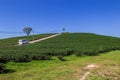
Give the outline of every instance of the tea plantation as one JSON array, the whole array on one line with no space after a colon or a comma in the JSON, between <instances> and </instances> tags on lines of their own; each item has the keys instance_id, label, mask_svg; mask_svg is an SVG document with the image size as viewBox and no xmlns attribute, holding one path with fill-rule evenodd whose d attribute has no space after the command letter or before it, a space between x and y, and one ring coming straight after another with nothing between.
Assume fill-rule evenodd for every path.
<instances>
[{"instance_id":1,"label":"tea plantation","mask_svg":"<svg viewBox=\"0 0 120 80\"><path fill-rule=\"evenodd\" d=\"M120 38L119 38L108 36L99 35L90 33L64 33L54 38L49 39L44 41L32 44L19 46L6 46L6 45L15 43L17 39L19 39L20 38L5 39L6 43L4 44L1 42L5 40L0 40L0 44L5 46L5 47L0 47L0 61L1 69L5 66L1 64L4 64L11 61L16 62L30 62L32 60L51 60L52 55L53 56L57 56L58 58L59 59L64 61L63 57L66 56L74 54L74 55L79 56L95 56L101 54L99 53L103 53L115 50L120 50ZM47 36L49 35L40 35L40 38L43 37ZM29 41L30 40L32 39L32 35L30 39L28 36ZM37 34L36 38L38 38L39 37ZM4 70L0 72L4 72ZM7 42L8 40L8 44Z\"/></svg>"},{"instance_id":2,"label":"tea plantation","mask_svg":"<svg viewBox=\"0 0 120 80\"><path fill-rule=\"evenodd\" d=\"M13 45L14 45L18 44L18 40L21 39L26 39L30 41L42 38L52 35L53 34L39 34L41 35L36 35L26 36L16 37L4 39L0 39L0 47L8 46Z\"/></svg>"}]
</instances>

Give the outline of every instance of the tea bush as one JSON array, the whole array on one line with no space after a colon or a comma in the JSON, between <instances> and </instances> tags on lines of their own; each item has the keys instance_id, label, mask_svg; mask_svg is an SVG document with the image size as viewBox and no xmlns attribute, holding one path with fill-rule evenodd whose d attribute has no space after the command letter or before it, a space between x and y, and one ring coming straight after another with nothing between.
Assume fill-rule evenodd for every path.
<instances>
[{"instance_id":1,"label":"tea bush","mask_svg":"<svg viewBox=\"0 0 120 80\"><path fill-rule=\"evenodd\" d=\"M33 56L32 59L33 60L50 60L51 58L51 56L49 55L35 55L37 56Z\"/></svg>"},{"instance_id":2,"label":"tea bush","mask_svg":"<svg viewBox=\"0 0 120 80\"><path fill-rule=\"evenodd\" d=\"M13 61L18 62L29 62L33 59L28 55L22 55L24 56L15 57L17 58Z\"/></svg>"},{"instance_id":3,"label":"tea bush","mask_svg":"<svg viewBox=\"0 0 120 80\"><path fill-rule=\"evenodd\" d=\"M1 63L0 64L0 73L3 73L6 69L5 64Z\"/></svg>"}]
</instances>

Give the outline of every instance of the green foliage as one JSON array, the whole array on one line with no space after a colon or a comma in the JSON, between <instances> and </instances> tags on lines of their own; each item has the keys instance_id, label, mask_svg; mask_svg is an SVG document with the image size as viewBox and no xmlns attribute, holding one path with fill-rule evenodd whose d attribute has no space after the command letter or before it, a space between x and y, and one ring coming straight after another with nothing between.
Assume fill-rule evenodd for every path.
<instances>
[{"instance_id":1,"label":"green foliage","mask_svg":"<svg viewBox=\"0 0 120 80\"><path fill-rule=\"evenodd\" d=\"M50 60L51 58L51 56L49 55L35 55L37 56L33 56L32 59L35 60Z\"/></svg>"},{"instance_id":2,"label":"green foliage","mask_svg":"<svg viewBox=\"0 0 120 80\"><path fill-rule=\"evenodd\" d=\"M0 63L6 63L14 59L13 58L13 57L9 55L5 55L7 56L1 56L0 59Z\"/></svg>"},{"instance_id":3,"label":"green foliage","mask_svg":"<svg viewBox=\"0 0 120 80\"><path fill-rule=\"evenodd\" d=\"M30 62L32 60L30 56L28 55L22 55L24 56L15 57L17 58L13 61L18 62Z\"/></svg>"}]
</instances>

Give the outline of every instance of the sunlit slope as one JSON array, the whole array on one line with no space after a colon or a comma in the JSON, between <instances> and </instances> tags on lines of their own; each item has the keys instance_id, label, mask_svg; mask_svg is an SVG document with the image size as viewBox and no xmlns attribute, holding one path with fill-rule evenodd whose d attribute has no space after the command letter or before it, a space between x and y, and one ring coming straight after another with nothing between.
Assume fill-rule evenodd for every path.
<instances>
[{"instance_id":1,"label":"sunlit slope","mask_svg":"<svg viewBox=\"0 0 120 80\"><path fill-rule=\"evenodd\" d=\"M89 33L65 33L67 34L62 34L62 35L55 38L54 38L47 40L44 41L33 45L31 46L35 46L38 45L42 48L53 50L58 50L56 49L63 50L68 49L80 51L91 51L95 50L94 51L106 49L116 48L120 48L120 38L113 37L107 36L98 35Z\"/></svg>"},{"instance_id":2,"label":"sunlit slope","mask_svg":"<svg viewBox=\"0 0 120 80\"><path fill-rule=\"evenodd\" d=\"M107 36L98 35L94 34L86 33L65 33L61 35L50 39L46 40L33 44L21 46L16 46L4 48L4 47L0 49L1 53L2 55L2 53L10 55L8 54L18 54L16 55L21 54L19 55L26 54L30 55L34 54L33 55L37 54L37 55L41 54L54 55L59 54L63 54L67 55L71 54L70 51L72 51L72 52L77 54L78 55L92 55L104 52L106 52L114 50L119 50L120 48L120 38L113 37Z\"/></svg>"},{"instance_id":3,"label":"sunlit slope","mask_svg":"<svg viewBox=\"0 0 120 80\"><path fill-rule=\"evenodd\" d=\"M4 39L0 39L0 47L8 46L17 44L19 39L26 39L30 41L37 39L43 38L49 36L53 34L38 34L40 35L36 35L26 36L16 37Z\"/></svg>"}]
</instances>

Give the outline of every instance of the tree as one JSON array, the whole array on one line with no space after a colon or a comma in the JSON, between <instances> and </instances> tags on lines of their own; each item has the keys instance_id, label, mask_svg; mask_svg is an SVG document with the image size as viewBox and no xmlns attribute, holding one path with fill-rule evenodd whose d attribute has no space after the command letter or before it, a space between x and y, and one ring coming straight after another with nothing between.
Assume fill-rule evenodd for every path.
<instances>
[{"instance_id":1,"label":"tree","mask_svg":"<svg viewBox=\"0 0 120 80\"><path fill-rule=\"evenodd\" d=\"M63 32L65 32L65 28L63 28Z\"/></svg>"},{"instance_id":2,"label":"tree","mask_svg":"<svg viewBox=\"0 0 120 80\"><path fill-rule=\"evenodd\" d=\"M23 30L23 32L27 34L27 36L29 36L32 30L32 28L30 27L25 27Z\"/></svg>"}]
</instances>

